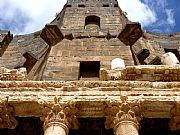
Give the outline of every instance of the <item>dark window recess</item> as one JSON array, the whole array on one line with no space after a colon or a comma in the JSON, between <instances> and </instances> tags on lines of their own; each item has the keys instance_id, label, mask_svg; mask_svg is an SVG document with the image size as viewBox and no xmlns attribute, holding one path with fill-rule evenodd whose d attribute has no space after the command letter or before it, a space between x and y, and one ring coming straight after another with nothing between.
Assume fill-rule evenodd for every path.
<instances>
[{"instance_id":1,"label":"dark window recess","mask_svg":"<svg viewBox=\"0 0 180 135\"><path fill-rule=\"evenodd\" d=\"M0 135L44 135L44 132L42 126L43 128L43 122L39 119L41 118L33 117L18 117L14 118L18 121L18 124L16 128L14 129L4 129L0 128Z\"/></svg>"},{"instance_id":2,"label":"dark window recess","mask_svg":"<svg viewBox=\"0 0 180 135\"><path fill-rule=\"evenodd\" d=\"M33 56L26 52L23 56L27 59L26 60L23 66L24 67L26 68L27 72L28 74L36 63L37 61L37 59L33 57Z\"/></svg>"},{"instance_id":3,"label":"dark window recess","mask_svg":"<svg viewBox=\"0 0 180 135\"><path fill-rule=\"evenodd\" d=\"M78 7L83 7L84 9L85 5L83 4L79 4Z\"/></svg>"},{"instance_id":4,"label":"dark window recess","mask_svg":"<svg viewBox=\"0 0 180 135\"><path fill-rule=\"evenodd\" d=\"M180 62L180 55L178 50L176 49L167 49L165 48L164 50L166 53L171 52L175 54L175 55L178 59Z\"/></svg>"},{"instance_id":5,"label":"dark window recess","mask_svg":"<svg viewBox=\"0 0 180 135\"><path fill-rule=\"evenodd\" d=\"M103 7L109 7L109 5L107 4L103 4Z\"/></svg>"},{"instance_id":6,"label":"dark window recess","mask_svg":"<svg viewBox=\"0 0 180 135\"><path fill-rule=\"evenodd\" d=\"M66 7L72 7L72 5L68 4L67 3Z\"/></svg>"},{"instance_id":7,"label":"dark window recess","mask_svg":"<svg viewBox=\"0 0 180 135\"><path fill-rule=\"evenodd\" d=\"M106 119L104 118L79 118L78 120L80 124L79 123L79 128L78 130L74 130L70 129L69 135L114 135L114 134L112 129L105 129L105 124L104 124Z\"/></svg>"},{"instance_id":8,"label":"dark window recess","mask_svg":"<svg viewBox=\"0 0 180 135\"><path fill-rule=\"evenodd\" d=\"M139 135L179 135L180 131L171 131L169 127L169 125L170 119L164 118L165 119L157 118L144 118L140 123L141 127L139 133Z\"/></svg>"},{"instance_id":9,"label":"dark window recess","mask_svg":"<svg viewBox=\"0 0 180 135\"><path fill-rule=\"evenodd\" d=\"M92 15L93 16L87 16L85 19L85 29L96 29L100 28L100 17Z\"/></svg>"},{"instance_id":10,"label":"dark window recess","mask_svg":"<svg viewBox=\"0 0 180 135\"><path fill-rule=\"evenodd\" d=\"M80 66L79 79L88 78L99 78L100 63L100 61L82 61L84 62L80 62Z\"/></svg>"}]
</instances>

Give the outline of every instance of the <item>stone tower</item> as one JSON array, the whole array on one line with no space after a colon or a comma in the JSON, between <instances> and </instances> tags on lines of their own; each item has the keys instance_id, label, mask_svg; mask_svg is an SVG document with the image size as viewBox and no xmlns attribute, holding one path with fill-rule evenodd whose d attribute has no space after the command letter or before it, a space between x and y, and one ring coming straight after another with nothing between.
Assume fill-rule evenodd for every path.
<instances>
[{"instance_id":1,"label":"stone tower","mask_svg":"<svg viewBox=\"0 0 180 135\"><path fill-rule=\"evenodd\" d=\"M0 30L0 135L22 135L26 134L37 135L94 135L144 135L161 134L168 135L170 134L175 135L179 133L180 128L179 123L180 111L180 69L179 62L180 58L179 51L180 34L157 34L143 31L140 24L129 20L119 6L117 0L68 0L61 12L57 14L55 19L41 30L30 34L13 36L9 31Z\"/></svg>"},{"instance_id":2,"label":"stone tower","mask_svg":"<svg viewBox=\"0 0 180 135\"><path fill-rule=\"evenodd\" d=\"M119 57L125 60L126 65L134 65L133 55L131 51L131 44L135 42L129 44L128 39L132 35L125 35L127 39L121 40L124 27L129 27L124 30L128 34L136 33L135 40L137 40L142 34L138 25L129 22L119 7L116 0L89 0L73 1L69 0L60 14L58 14L55 20L44 28L40 36L51 46L51 49L45 70L42 79L45 80L77 80L84 77L87 79L88 75L87 73L85 76L83 72L89 72L89 77L98 77L98 73L100 68L109 68L112 59ZM89 70L85 67L92 67ZM127 26L125 25L130 24ZM137 30L137 32L134 31Z\"/></svg>"}]
</instances>

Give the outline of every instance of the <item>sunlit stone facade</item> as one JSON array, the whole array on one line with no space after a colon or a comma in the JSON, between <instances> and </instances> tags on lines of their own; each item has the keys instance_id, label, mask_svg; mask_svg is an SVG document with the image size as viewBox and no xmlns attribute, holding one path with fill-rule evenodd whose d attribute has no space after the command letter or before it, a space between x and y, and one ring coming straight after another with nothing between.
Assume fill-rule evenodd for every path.
<instances>
[{"instance_id":1,"label":"sunlit stone facade","mask_svg":"<svg viewBox=\"0 0 180 135\"><path fill-rule=\"evenodd\" d=\"M156 34L143 31L139 23L129 21L125 14L118 5L117 0L68 0L65 6L52 22L48 24L40 31L25 35L17 35L13 37L10 32L1 30L0 33L0 135L7 135L96 135L150 135L154 134L158 135L174 135L179 134L180 126L180 67L179 63L180 57L179 50L180 34Z\"/></svg>"}]
</instances>

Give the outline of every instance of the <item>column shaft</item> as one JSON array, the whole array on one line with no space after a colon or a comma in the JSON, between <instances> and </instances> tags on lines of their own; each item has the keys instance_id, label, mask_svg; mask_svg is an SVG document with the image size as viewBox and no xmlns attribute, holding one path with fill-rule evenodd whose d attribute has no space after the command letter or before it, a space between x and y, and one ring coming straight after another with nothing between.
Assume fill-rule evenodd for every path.
<instances>
[{"instance_id":1,"label":"column shaft","mask_svg":"<svg viewBox=\"0 0 180 135\"><path fill-rule=\"evenodd\" d=\"M54 122L49 124L48 124L45 129L44 135L68 135L68 128L65 124L61 123L58 123Z\"/></svg>"},{"instance_id":2,"label":"column shaft","mask_svg":"<svg viewBox=\"0 0 180 135\"><path fill-rule=\"evenodd\" d=\"M136 126L135 123L134 123L130 121L123 121L119 123L114 129L114 131L115 135L138 135L138 133L139 135L138 130Z\"/></svg>"}]
</instances>

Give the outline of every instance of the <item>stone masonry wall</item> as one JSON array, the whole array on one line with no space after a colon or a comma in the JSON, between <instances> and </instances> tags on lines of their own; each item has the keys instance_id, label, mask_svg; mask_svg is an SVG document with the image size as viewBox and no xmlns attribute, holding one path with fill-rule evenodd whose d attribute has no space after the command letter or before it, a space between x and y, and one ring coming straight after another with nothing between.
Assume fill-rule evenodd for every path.
<instances>
[{"instance_id":1,"label":"stone masonry wall","mask_svg":"<svg viewBox=\"0 0 180 135\"><path fill-rule=\"evenodd\" d=\"M102 38L86 38L84 39L75 39L71 41L65 39L60 43L55 46L52 47L48 60L46 68L44 73L43 80L78 80L80 64L80 61L100 61L101 68L102 67L104 67L109 69L111 64L112 59L119 57L125 60L126 65L133 65L133 62L131 54L130 47L129 46L125 46L120 40L115 38L110 40L109 40Z\"/></svg>"}]
</instances>

